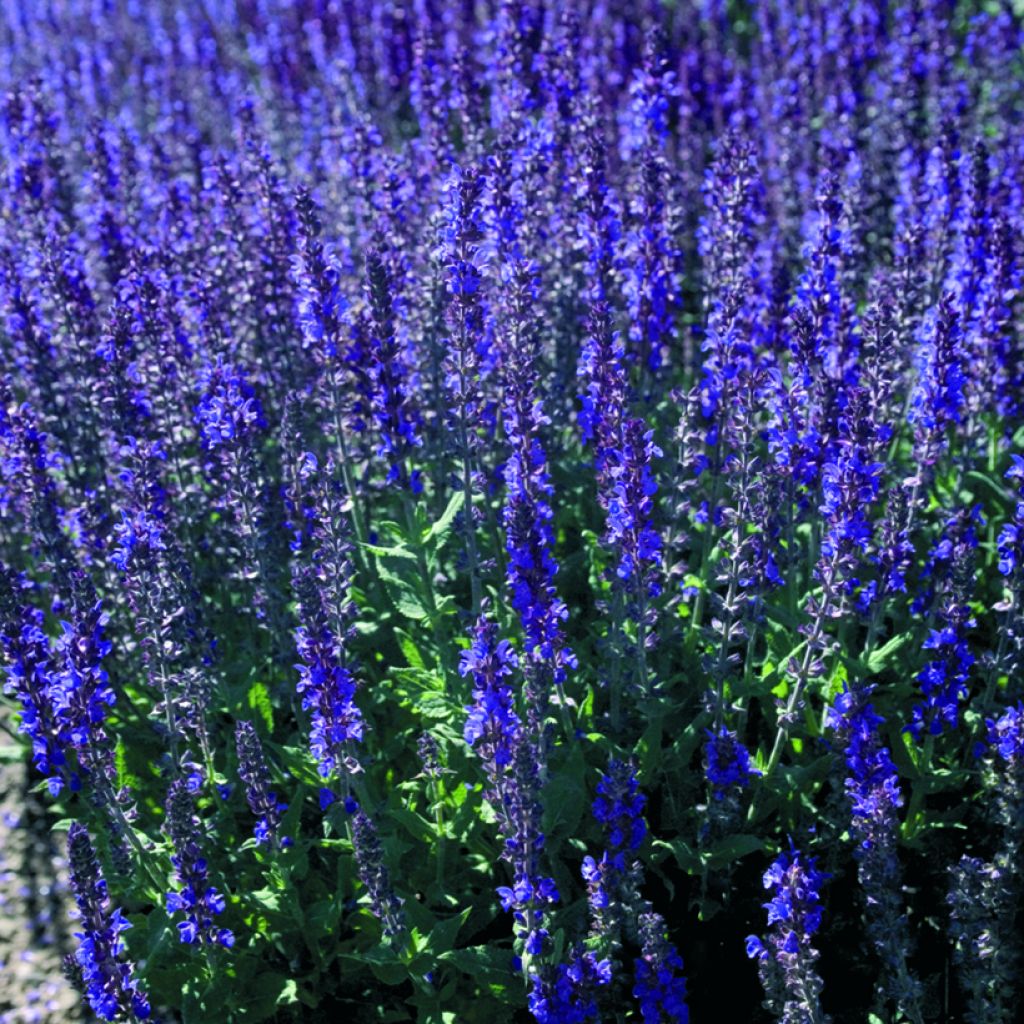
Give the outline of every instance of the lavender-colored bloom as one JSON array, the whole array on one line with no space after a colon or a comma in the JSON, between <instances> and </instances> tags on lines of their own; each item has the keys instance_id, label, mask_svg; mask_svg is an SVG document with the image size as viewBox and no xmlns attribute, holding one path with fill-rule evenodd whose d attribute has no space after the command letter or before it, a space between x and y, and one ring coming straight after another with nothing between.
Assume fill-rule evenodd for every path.
<instances>
[{"instance_id":1,"label":"lavender-colored bloom","mask_svg":"<svg viewBox=\"0 0 1024 1024\"><path fill-rule=\"evenodd\" d=\"M543 926L546 908L560 899L553 880L539 873L544 842L539 797L541 766L539 750L528 731L523 728L514 707L514 694L506 681L519 663L507 641L497 641L497 626L482 614L475 628L471 647L463 653L460 672L474 675L474 704L466 710L465 740L481 757L490 785L486 795L495 811L504 843L502 857L510 863L513 876L512 885L499 887L497 892L504 910L512 912L527 953L537 955L543 951L548 932Z\"/></svg>"},{"instance_id":2,"label":"lavender-colored bloom","mask_svg":"<svg viewBox=\"0 0 1024 1024\"><path fill-rule=\"evenodd\" d=\"M202 367L198 379L198 388L201 397L195 408L195 419L203 448L212 453L220 449L243 445L258 431L266 427L262 407L243 371L237 367L219 360Z\"/></svg>"},{"instance_id":3,"label":"lavender-colored bloom","mask_svg":"<svg viewBox=\"0 0 1024 1024\"><path fill-rule=\"evenodd\" d=\"M611 855L618 860L620 869L625 866L625 856L633 854L642 845L647 830L643 815L646 798L640 790L634 767L625 762L613 760L598 785L593 807L594 818L602 825Z\"/></svg>"},{"instance_id":4,"label":"lavender-colored bloom","mask_svg":"<svg viewBox=\"0 0 1024 1024\"><path fill-rule=\"evenodd\" d=\"M603 925L607 912L612 905L616 895L618 873L613 861L609 859L606 851L598 862L591 854L584 857L581 867L581 875L586 885L592 917Z\"/></svg>"},{"instance_id":5,"label":"lavender-colored bloom","mask_svg":"<svg viewBox=\"0 0 1024 1024\"><path fill-rule=\"evenodd\" d=\"M290 838L278 839L281 814L287 809L287 804L278 801L276 794L269 789L270 782L269 773L261 742L252 723L247 721L238 721L235 732L238 761L238 774L245 786L247 801L252 812L257 818L254 834L257 842L285 846L290 845Z\"/></svg>"},{"instance_id":6,"label":"lavender-colored bloom","mask_svg":"<svg viewBox=\"0 0 1024 1024\"><path fill-rule=\"evenodd\" d=\"M625 350L619 334L613 329L610 311L604 301L600 299L591 308L587 317L586 331L578 372L584 386L580 397L581 405L579 424L583 441L594 445L596 463L600 479L607 472L610 454L619 448L622 420L626 414L627 384L624 366Z\"/></svg>"},{"instance_id":7,"label":"lavender-colored bloom","mask_svg":"<svg viewBox=\"0 0 1024 1024\"><path fill-rule=\"evenodd\" d=\"M707 739L705 744L706 774L714 800L720 801L745 789L760 772L751 767L749 752L736 736L734 732L723 726L717 731L706 730Z\"/></svg>"},{"instance_id":8,"label":"lavender-colored bloom","mask_svg":"<svg viewBox=\"0 0 1024 1024\"><path fill-rule=\"evenodd\" d=\"M226 901L217 888L209 884L207 863L201 847L200 823L196 817L193 797L185 781L176 778L169 788L166 804L166 818L165 829L174 849L171 859L178 888L166 893L165 906L169 915L182 915L177 924L179 938L182 943L216 944L225 947L233 946L235 939L231 930L216 927L214 917L225 911Z\"/></svg>"},{"instance_id":9,"label":"lavender-colored bloom","mask_svg":"<svg viewBox=\"0 0 1024 1024\"><path fill-rule=\"evenodd\" d=\"M826 522L825 534L822 541L821 552L824 557L831 557L840 551L849 552L862 550L868 546L872 536L870 517L871 507L878 492L883 464L867 462L855 446L841 443L835 462L829 462L823 467L821 481L823 500L820 510Z\"/></svg>"},{"instance_id":10,"label":"lavender-colored bloom","mask_svg":"<svg viewBox=\"0 0 1024 1024\"><path fill-rule=\"evenodd\" d=\"M208 470L219 479L222 507L234 520L242 543L245 574L255 580L256 612L262 617L266 612L272 590L269 586L270 569L266 551L268 514L264 494L263 474L257 448L259 435L266 429L262 406L244 372L234 365L219 360L214 364L206 364L199 372L198 381L199 401L195 408L195 422L199 429L201 445L209 455Z\"/></svg>"},{"instance_id":11,"label":"lavender-colored bloom","mask_svg":"<svg viewBox=\"0 0 1024 1024\"><path fill-rule=\"evenodd\" d=\"M361 742L364 728L362 714L355 703L356 679L343 660L344 651L328 620L324 596L314 571L307 567L300 574L298 581L300 624L295 634L297 651L302 661L298 667L300 676L296 689L301 696L303 709L311 712L310 748L318 763L320 774L326 779L336 774L357 771L358 767L349 749L351 744Z\"/></svg>"},{"instance_id":12,"label":"lavender-colored bloom","mask_svg":"<svg viewBox=\"0 0 1024 1024\"><path fill-rule=\"evenodd\" d=\"M851 802L852 829L862 853L879 852L890 858L895 858L894 840L898 825L898 809L903 802L896 770L887 747L881 743L877 727L883 722L866 700L869 691L844 689L836 698L829 715L829 724L837 733L844 746L845 759L850 773L845 785Z\"/></svg>"},{"instance_id":13,"label":"lavender-colored bloom","mask_svg":"<svg viewBox=\"0 0 1024 1024\"><path fill-rule=\"evenodd\" d=\"M574 953L569 964L558 964L554 969L542 970L534 974L528 1001L530 1011L539 1024L584 1024L587 1020L599 1020L598 989L611 984L612 966L609 960L598 960L594 953Z\"/></svg>"},{"instance_id":14,"label":"lavender-colored bloom","mask_svg":"<svg viewBox=\"0 0 1024 1024\"><path fill-rule=\"evenodd\" d=\"M409 458L422 443L419 431L419 417L413 401L409 360L399 334L395 301L393 274L381 253L373 249L366 257L366 288L370 314L370 370L373 410L380 439L378 454L387 460L389 467L387 477L389 483L397 482L416 493L422 488L418 470L409 467Z\"/></svg>"},{"instance_id":15,"label":"lavender-colored bloom","mask_svg":"<svg viewBox=\"0 0 1024 1024\"><path fill-rule=\"evenodd\" d=\"M62 739L78 752L80 763L87 769L102 760L100 752L108 744L103 724L109 709L115 702L115 695L102 662L112 649L112 644L105 638L105 628L110 620L99 600L84 607L76 606L73 622L61 622L62 634L56 644L56 649L61 658L62 668L51 691L51 699L62 727ZM95 596L90 585L86 585L87 601Z\"/></svg>"},{"instance_id":16,"label":"lavender-colored bloom","mask_svg":"<svg viewBox=\"0 0 1024 1024\"><path fill-rule=\"evenodd\" d=\"M762 215L759 208L761 188L755 149L750 140L731 130L718 142L716 157L706 175L703 191L706 210L697 233L698 249L702 258L707 285L708 325L703 345L701 405L705 417L714 421L725 412L737 379L752 360L752 348L747 339L748 333L736 321L755 282L756 268L754 257L758 226Z\"/></svg>"},{"instance_id":17,"label":"lavender-colored bloom","mask_svg":"<svg viewBox=\"0 0 1024 1024\"><path fill-rule=\"evenodd\" d=\"M794 848L779 855L764 876L764 888L772 892L772 899L764 905L768 912L768 924L776 926L766 942L756 936L749 936L746 942L748 956L757 959L766 993L784 1024L824 1024L828 1019L821 1010L819 997L823 984L814 967L820 955L812 944L813 935L819 930L823 913L820 901L820 889L828 877L817 870L815 858L803 855Z\"/></svg>"},{"instance_id":18,"label":"lavender-colored bloom","mask_svg":"<svg viewBox=\"0 0 1024 1024\"><path fill-rule=\"evenodd\" d=\"M436 739L428 732L422 732L417 740L417 751L424 775L433 780L440 778L444 771L439 758L439 749Z\"/></svg>"},{"instance_id":19,"label":"lavender-colored bloom","mask_svg":"<svg viewBox=\"0 0 1024 1024\"><path fill-rule=\"evenodd\" d=\"M641 914L638 921L641 955L635 962L635 979L632 992L639 1004L644 1024L688 1024L689 1014L686 998L686 981L683 974L684 964L677 950L667 939L665 921L660 915L653 913Z\"/></svg>"},{"instance_id":20,"label":"lavender-colored bloom","mask_svg":"<svg viewBox=\"0 0 1024 1024\"><path fill-rule=\"evenodd\" d=\"M71 586L69 576L76 561L62 524L63 513L54 477L56 471L67 471L66 461L54 449L48 436L38 428L38 421L32 406L28 402L17 403L12 390L14 381L8 377L0 377L0 512L6 517L10 508L23 519L25 539L42 563L39 568L53 572L58 590L67 593Z\"/></svg>"},{"instance_id":21,"label":"lavender-colored bloom","mask_svg":"<svg viewBox=\"0 0 1024 1024\"><path fill-rule=\"evenodd\" d=\"M958 722L960 704L968 695L968 679L975 660L964 634L976 624L968 606L951 600L943 610L945 625L938 629L931 629L922 646L924 650L931 652L928 661L917 677L927 703L915 706L912 730L919 737L923 726L933 735L939 735L945 727L954 728Z\"/></svg>"},{"instance_id":22,"label":"lavender-colored bloom","mask_svg":"<svg viewBox=\"0 0 1024 1024\"><path fill-rule=\"evenodd\" d=\"M146 995L134 977L134 965L125 957L125 945L120 935L131 926L118 908L111 909L106 887L87 829L76 821L71 825L68 835L68 855L70 884L78 908L81 930L75 933L79 944L75 956L84 993L94 1013L104 1020L144 1020L150 1017L150 1007Z\"/></svg>"},{"instance_id":23,"label":"lavender-colored bloom","mask_svg":"<svg viewBox=\"0 0 1024 1024\"><path fill-rule=\"evenodd\" d=\"M965 854L950 871L950 886L947 898L950 908L949 932L954 944L953 956L967 1003L965 1018L975 1024L1006 1024L1015 1018L1012 994L1024 955L1016 922L1022 885L1021 851L1024 846L1024 704L1006 708L997 718L989 719L985 765L987 836L995 846L990 859Z\"/></svg>"},{"instance_id":24,"label":"lavender-colored bloom","mask_svg":"<svg viewBox=\"0 0 1024 1024\"><path fill-rule=\"evenodd\" d=\"M663 367L672 333L672 316L678 296L678 269L680 254L674 237L670 196L671 171L665 153L669 135L668 124L674 80L666 59L655 51L659 41L656 37L645 52L642 67L635 72L629 89L630 103L623 119L622 146L625 158L635 161L638 168L629 206L630 217L624 245L627 276L624 288L631 320L630 335L632 354L640 365L655 373Z\"/></svg>"},{"instance_id":25,"label":"lavender-colored bloom","mask_svg":"<svg viewBox=\"0 0 1024 1024\"><path fill-rule=\"evenodd\" d=\"M877 532L876 549L873 560L877 568L877 578L868 582L858 594L857 601L858 609L863 613L876 604L894 595L908 592L906 578L911 566L915 550L910 538L912 515L910 505L912 494L905 485L890 489L886 498L886 511Z\"/></svg>"},{"instance_id":26,"label":"lavender-colored bloom","mask_svg":"<svg viewBox=\"0 0 1024 1024\"><path fill-rule=\"evenodd\" d=\"M298 546L309 553L312 572L322 599L328 625L335 637L339 656L344 660L354 636L355 605L352 596L353 572L351 533L346 514L347 496L337 480L334 461L329 459L321 472L317 471L315 456L307 452L302 457L298 470L302 491L304 525L307 535L305 545ZM303 596L310 592L308 585L300 585L296 587Z\"/></svg>"},{"instance_id":27,"label":"lavender-colored bloom","mask_svg":"<svg viewBox=\"0 0 1024 1024\"><path fill-rule=\"evenodd\" d=\"M483 296L483 283L486 270L484 213L481 200L485 185L485 177L474 169L461 170L457 165L442 187L443 221L439 254L446 276L448 337L445 341L443 367L451 445L456 457L456 473L464 495L463 524L474 611L479 609L481 600L480 571L473 496L478 486L476 463L480 426L485 416L482 388L489 355Z\"/></svg>"},{"instance_id":28,"label":"lavender-colored bloom","mask_svg":"<svg viewBox=\"0 0 1024 1024\"><path fill-rule=\"evenodd\" d=\"M988 738L992 751L1002 764L1002 770L1011 776L1020 774L1024 769L1024 705L1019 704L1005 710L999 718L987 720Z\"/></svg>"},{"instance_id":29,"label":"lavender-colored bloom","mask_svg":"<svg viewBox=\"0 0 1024 1024\"><path fill-rule=\"evenodd\" d=\"M467 436L458 440L461 446L475 447L475 428L481 416L481 374L488 353L484 319L483 286L486 269L485 228L481 200L487 179L476 169L455 167L442 187L443 220L439 252L445 271L448 297L447 317L449 334L445 348L445 382L453 420Z\"/></svg>"},{"instance_id":30,"label":"lavender-colored bloom","mask_svg":"<svg viewBox=\"0 0 1024 1024\"><path fill-rule=\"evenodd\" d=\"M1021 339L1014 327L1014 303L1024 287L1020 260L1007 213L1000 210L992 230L991 253L982 287L981 304L976 331L979 366L974 367L978 405L985 407L981 384L983 380L992 379L992 389L985 388L985 394L995 390L997 408L1002 415L1015 415L1019 408L1019 393L1022 377L1020 362Z\"/></svg>"},{"instance_id":31,"label":"lavender-colored bloom","mask_svg":"<svg viewBox=\"0 0 1024 1024\"><path fill-rule=\"evenodd\" d=\"M946 293L922 327L921 348L918 385L914 395L910 418L916 429L916 454L924 466L933 466L942 451L949 428L960 423L964 412L966 379L965 361L966 355L962 342L961 315L952 294Z\"/></svg>"},{"instance_id":32,"label":"lavender-colored bloom","mask_svg":"<svg viewBox=\"0 0 1024 1024\"><path fill-rule=\"evenodd\" d=\"M20 732L28 736L31 742L33 764L46 778L51 794L57 795L67 783L73 791L81 788L81 777L69 762L61 738L61 725L51 699L51 693L57 684L59 670L50 643L42 628L44 618L41 611L26 605L7 611L0 626L0 635L8 662L4 692L17 696L21 706ZM12 579L13 575L5 571L5 576Z\"/></svg>"},{"instance_id":33,"label":"lavender-colored bloom","mask_svg":"<svg viewBox=\"0 0 1024 1024\"><path fill-rule=\"evenodd\" d=\"M652 470L652 461L661 455L661 450L653 443L653 433L640 418L630 418L624 423L621 448L609 455L611 488L607 497L607 541L619 558L615 573L639 602L661 593L655 570L660 560L661 540L651 521L657 487Z\"/></svg>"},{"instance_id":34,"label":"lavender-colored bloom","mask_svg":"<svg viewBox=\"0 0 1024 1024\"><path fill-rule=\"evenodd\" d=\"M600 942L602 951L611 956L617 952L625 934L632 934L635 917L649 906L640 895L644 869L637 853L647 833L643 814L646 798L640 791L635 769L631 764L613 760L599 782L593 808L594 817L601 824L605 847L599 861L589 855L584 858L581 873L586 884L590 909L591 935Z\"/></svg>"},{"instance_id":35,"label":"lavender-colored bloom","mask_svg":"<svg viewBox=\"0 0 1024 1024\"><path fill-rule=\"evenodd\" d=\"M831 168L822 173L815 199L817 211L817 228L814 243L807 246L805 252L806 268L797 285L797 298L791 343L791 349L797 366L807 383L814 377L823 388L817 402L829 402L831 388L848 374L852 344L852 325L841 291L844 249L848 243L839 175Z\"/></svg>"},{"instance_id":36,"label":"lavender-colored bloom","mask_svg":"<svg viewBox=\"0 0 1024 1024\"><path fill-rule=\"evenodd\" d=\"M299 228L299 252L293 257L293 273L298 295L298 317L304 344L322 362L330 361L338 356L344 316L347 304L341 290L341 273L331 250L321 241L322 225L316 206L308 190L299 189L296 198Z\"/></svg>"},{"instance_id":37,"label":"lavender-colored bloom","mask_svg":"<svg viewBox=\"0 0 1024 1024\"><path fill-rule=\"evenodd\" d=\"M843 749L848 772L845 785L851 808L850 832L855 844L859 879L864 896L867 932L885 968L882 990L911 1019L919 1019L920 985L908 970L907 959L911 946L902 893L902 874L897 849L899 834L899 808L904 804L898 777L888 748L883 743L878 729L883 721L868 701L870 688L847 688L837 695L828 716L828 724L834 730Z\"/></svg>"},{"instance_id":38,"label":"lavender-colored bloom","mask_svg":"<svg viewBox=\"0 0 1024 1024\"><path fill-rule=\"evenodd\" d=\"M369 894L371 911L381 922L385 938L395 941L404 933L405 927L402 903L393 890L375 825L365 812L360 809L355 811L352 821L352 840L359 877Z\"/></svg>"},{"instance_id":39,"label":"lavender-colored bloom","mask_svg":"<svg viewBox=\"0 0 1024 1024\"><path fill-rule=\"evenodd\" d=\"M587 258L589 298L585 337L578 367L578 375L583 385L579 421L583 440L594 444L599 475L604 471L606 453L617 448L622 419L625 414L627 391L624 344L613 324L613 294L618 270L616 250L621 234L621 224L615 191L608 182L606 161L599 130L589 109L584 120L582 178L578 186L581 211L579 230Z\"/></svg>"},{"instance_id":40,"label":"lavender-colored bloom","mask_svg":"<svg viewBox=\"0 0 1024 1024\"><path fill-rule=\"evenodd\" d=\"M539 362L537 326L530 309L537 296L536 268L530 262L510 257L506 269L507 308L503 320L509 335L503 359L505 373L503 426L511 450L503 471L508 494L501 514L506 533L505 547L508 557L506 577L511 603L519 616L524 635L525 651L538 666L547 668L555 685L560 685L577 661L564 642L562 623L568 617L564 602L559 599L554 584L557 566L552 553L554 541L552 526L551 487L542 433L549 422L538 393L536 379ZM531 680L531 715L541 718L547 705L549 679ZM514 251L517 244L515 238L504 238L503 246Z\"/></svg>"},{"instance_id":41,"label":"lavender-colored bloom","mask_svg":"<svg viewBox=\"0 0 1024 1024\"><path fill-rule=\"evenodd\" d=\"M556 680L564 679L566 666L573 663L572 653L565 649L561 624L567 617L566 605L558 598L553 581L558 568L551 553L554 538L550 523L553 513L547 499L552 490L548 482L543 448L531 425L530 434L509 436L516 447L505 468L508 497L503 511L508 559L507 577L513 607L519 615L523 628L527 652L553 665Z\"/></svg>"},{"instance_id":42,"label":"lavender-colored bloom","mask_svg":"<svg viewBox=\"0 0 1024 1024\"><path fill-rule=\"evenodd\" d=\"M989 768L994 791L993 818L1001 829L1003 837L996 859L999 864L1019 876L1018 855L1024 840L1024 703L1007 708L998 718L988 720ZM1017 878L1018 887L1024 879Z\"/></svg>"},{"instance_id":43,"label":"lavender-colored bloom","mask_svg":"<svg viewBox=\"0 0 1024 1024\"><path fill-rule=\"evenodd\" d=\"M1019 592L1020 582L1024 582L1024 456L1012 454L1012 467L1006 472L1005 477L1018 482L1018 500L1016 501L1012 520L1002 526L998 539L998 567L1001 574L1011 579Z\"/></svg>"},{"instance_id":44,"label":"lavender-colored bloom","mask_svg":"<svg viewBox=\"0 0 1024 1024\"><path fill-rule=\"evenodd\" d=\"M474 682L473 705L468 707L464 735L467 744L475 748L486 763L493 763L494 770L503 769L511 762L521 726L514 707L515 701L512 689L505 680L518 668L518 657L507 640L497 640L497 625L482 615L475 628L470 647L462 653L459 670L461 675L471 674Z\"/></svg>"}]
</instances>

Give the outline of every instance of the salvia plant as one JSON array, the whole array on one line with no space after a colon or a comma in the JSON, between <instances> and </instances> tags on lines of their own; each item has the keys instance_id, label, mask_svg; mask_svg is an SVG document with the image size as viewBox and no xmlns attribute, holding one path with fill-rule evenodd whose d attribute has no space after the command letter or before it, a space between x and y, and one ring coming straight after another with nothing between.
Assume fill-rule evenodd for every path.
<instances>
[{"instance_id":1,"label":"salvia plant","mask_svg":"<svg viewBox=\"0 0 1024 1024\"><path fill-rule=\"evenodd\" d=\"M2 722L67 843L73 912L64 967L86 1013L108 1021L600 1022L779 1021L789 1024L1016 1021L1023 992L1024 747L1024 11L1013 0L743 0L559 0L135 3L8 2L0 19L0 645L4 669Z\"/></svg>"}]
</instances>

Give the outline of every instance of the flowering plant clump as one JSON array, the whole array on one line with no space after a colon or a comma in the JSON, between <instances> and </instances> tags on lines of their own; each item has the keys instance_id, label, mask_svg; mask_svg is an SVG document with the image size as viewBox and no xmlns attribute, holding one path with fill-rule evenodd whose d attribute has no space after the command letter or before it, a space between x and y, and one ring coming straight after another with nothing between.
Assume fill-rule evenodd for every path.
<instances>
[{"instance_id":1,"label":"flowering plant clump","mask_svg":"<svg viewBox=\"0 0 1024 1024\"><path fill-rule=\"evenodd\" d=\"M88 1011L106 1020L233 1024L340 1019L446 1024L737 1021L1009 1024L1020 1001L1024 783L1024 12L1010 0L602 2L590 0L118 3L9 1L0 15L0 641L4 726L67 841L78 920L61 952Z\"/></svg>"}]
</instances>

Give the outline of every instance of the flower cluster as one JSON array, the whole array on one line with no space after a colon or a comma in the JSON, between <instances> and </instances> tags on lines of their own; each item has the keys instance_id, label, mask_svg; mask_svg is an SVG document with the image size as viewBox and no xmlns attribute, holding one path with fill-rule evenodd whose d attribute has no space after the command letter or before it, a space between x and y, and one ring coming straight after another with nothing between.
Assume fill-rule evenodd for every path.
<instances>
[{"instance_id":1,"label":"flower cluster","mask_svg":"<svg viewBox=\"0 0 1024 1024\"><path fill-rule=\"evenodd\" d=\"M922 1021L952 964L968 1019L1009 1020L1021 891L1020 703L1024 673L1024 242L1024 28L1019 1L673 2L144 2L6 0L0 13L0 650L7 702L0 723L26 754L5 759L6 807L35 818L37 798L70 824L80 880L103 864L112 898L94 888L73 980L101 1014L141 1016L141 991L173 1018L282 1020L367 1001L382 1017L686 1020L688 1001L731 1021L755 1018L749 985L714 986L701 961L719 939L746 935L755 851L772 850L768 934L750 944L776 1019L822 1024L840 939L857 978L845 1015ZM34 940L51 929L46 828L20 863ZM854 887L833 909L812 858L828 843L828 870ZM789 850L796 829L815 846Z\"/></svg>"},{"instance_id":2,"label":"flower cluster","mask_svg":"<svg viewBox=\"0 0 1024 1024\"><path fill-rule=\"evenodd\" d=\"M911 946L902 893L902 872L898 854L899 811L904 802L897 771L888 748L882 742L879 729L883 722L868 700L870 687L847 689L837 695L829 715L829 723L844 751L848 774L844 783L851 809L850 834L855 844L859 881L864 894L868 933L885 967L883 990L909 1017L919 1016L920 985L908 970L907 959Z\"/></svg>"},{"instance_id":3,"label":"flower cluster","mask_svg":"<svg viewBox=\"0 0 1024 1024\"><path fill-rule=\"evenodd\" d=\"M302 699L302 708L310 712L309 745L319 767L320 775L326 780L343 773L353 773L359 769L350 747L363 739L364 719L355 701L356 679L345 663L342 641L333 631L328 617L324 592L318 587L315 570L305 566L298 581L300 615L302 622L295 634L297 651L301 661L296 689ZM333 799L329 789L321 797L321 801Z\"/></svg>"},{"instance_id":4,"label":"flower cluster","mask_svg":"<svg viewBox=\"0 0 1024 1024\"><path fill-rule=\"evenodd\" d=\"M827 1021L821 1010L819 997L823 984L814 967L820 955L812 943L813 937L820 927L823 914L820 892L827 877L817 869L815 858L804 855L793 848L781 853L764 875L764 888L772 892L772 899L765 905L769 925L776 925L767 942L752 934L746 941L747 956L757 959L768 999L785 1024Z\"/></svg>"},{"instance_id":5,"label":"flower cluster","mask_svg":"<svg viewBox=\"0 0 1024 1024\"><path fill-rule=\"evenodd\" d=\"M380 920L385 938L396 941L404 933L405 926L401 900L393 890L375 825L363 810L357 809L352 817L352 839L359 877L369 894L371 911Z\"/></svg>"},{"instance_id":6,"label":"flower cluster","mask_svg":"<svg viewBox=\"0 0 1024 1024\"><path fill-rule=\"evenodd\" d=\"M260 739L252 723L244 720L236 724L235 734L238 763L238 774L245 786L246 798L250 808L257 820L254 830L254 835L258 843L279 844L283 847L291 844L290 837L278 838L281 814L287 810L287 805L279 801L275 793L269 789L270 781L268 768Z\"/></svg>"},{"instance_id":7,"label":"flower cluster","mask_svg":"<svg viewBox=\"0 0 1024 1024\"><path fill-rule=\"evenodd\" d=\"M677 951L665 938L666 923L658 914L649 913L639 916L641 955L635 962L635 979L633 994L639 1004L644 1024L688 1024L689 1012L686 1002L686 982L683 973L683 961Z\"/></svg>"},{"instance_id":8,"label":"flower cluster","mask_svg":"<svg viewBox=\"0 0 1024 1024\"><path fill-rule=\"evenodd\" d=\"M734 732L723 726L717 731L707 730L705 747L706 767L706 775L714 799L720 801L747 787L761 773L751 767L749 751L738 739Z\"/></svg>"},{"instance_id":9,"label":"flower cluster","mask_svg":"<svg viewBox=\"0 0 1024 1024\"><path fill-rule=\"evenodd\" d=\"M582 1024L599 1019L598 997L600 988L611 982L611 964L606 960L599 961L592 953L575 954L569 964L560 964L546 976L538 973L534 975L533 986L528 999L530 1011L539 1024Z\"/></svg>"},{"instance_id":10,"label":"flower cluster","mask_svg":"<svg viewBox=\"0 0 1024 1024\"><path fill-rule=\"evenodd\" d=\"M464 738L483 761L490 785L487 796L495 811L504 842L503 857L512 865L512 885L498 887L497 891L503 910L513 913L526 952L533 956L542 953L549 933L544 924L546 909L560 900L554 880L539 873L545 837L541 827L541 808L538 795L541 770L540 752L515 711L515 698L507 680L519 666L517 656L506 640L497 640L497 625L482 614L476 625L470 648L463 652L460 673L473 675L475 703L467 709Z\"/></svg>"},{"instance_id":11,"label":"flower cluster","mask_svg":"<svg viewBox=\"0 0 1024 1024\"><path fill-rule=\"evenodd\" d=\"M618 556L616 575L641 601L658 596L660 589L654 569L660 560L661 538L651 521L657 487L652 470L652 461L663 453L653 442L653 434L639 418L629 418L623 426L621 449L610 455L608 473L612 481L610 493L607 498L607 541Z\"/></svg>"},{"instance_id":12,"label":"flower cluster","mask_svg":"<svg viewBox=\"0 0 1024 1024\"><path fill-rule=\"evenodd\" d=\"M165 828L174 850L171 859L179 888L167 893L165 903L168 914L182 916L176 925L181 943L215 944L224 947L233 947L235 940L232 931L215 925L214 918L224 912L226 904L223 894L209 883L208 864L201 847L200 824L195 814L194 800L187 783L179 779L172 782L167 795Z\"/></svg>"},{"instance_id":13,"label":"flower cluster","mask_svg":"<svg viewBox=\"0 0 1024 1024\"><path fill-rule=\"evenodd\" d=\"M78 909L81 931L75 934L79 942L76 958L86 996L94 1013L103 1020L146 1020L151 1015L149 1002L134 973L134 965L125 957L126 949L121 934L131 927L119 908L111 909L106 886L87 830L77 822L71 825L68 835L68 862L71 887Z\"/></svg>"}]
</instances>

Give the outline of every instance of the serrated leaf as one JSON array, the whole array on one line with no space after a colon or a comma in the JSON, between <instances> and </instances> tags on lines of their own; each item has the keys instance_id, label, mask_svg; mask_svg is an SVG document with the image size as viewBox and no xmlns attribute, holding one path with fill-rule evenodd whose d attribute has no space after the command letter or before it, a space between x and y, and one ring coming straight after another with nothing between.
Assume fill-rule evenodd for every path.
<instances>
[{"instance_id":1,"label":"serrated leaf","mask_svg":"<svg viewBox=\"0 0 1024 1024\"><path fill-rule=\"evenodd\" d=\"M273 733L273 709L269 691L266 685L260 681L256 681L250 686L247 696L247 702L249 709L257 713L263 722L268 732Z\"/></svg>"},{"instance_id":2,"label":"serrated leaf","mask_svg":"<svg viewBox=\"0 0 1024 1024\"><path fill-rule=\"evenodd\" d=\"M423 538L425 542L436 541L441 544L449 532L456 517L463 507L464 501L464 492L460 490L453 494L440 518L426 531Z\"/></svg>"},{"instance_id":3,"label":"serrated leaf","mask_svg":"<svg viewBox=\"0 0 1024 1024\"><path fill-rule=\"evenodd\" d=\"M380 558L392 558L416 561L416 553L411 549L404 546L400 546L384 547L364 542L361 547Z\"/></svg>"},{"instance_id":4,"label":"serrated leaf","mask_svg":"<svg viewBox=\"0 0 1024 1024\"><path fill-rule=\"evenodd\" d=\"M400 614L408 618L418 621L426 620L429 614L427 610L423 605L418 596L408 591L398 595L395 599L395 605Z\"/></svg>"},{"instance_id":5,"label":"serrated leaf","mask_svg":"<svg viewBox=\"0 0 1024 1024\"><path fill-rule=\"evenodd\" d=\"M394 632L400 648L410 667L418 669L425 669L425 663L414 641L405 631L396 628Z\"/></svg>"},{"instance_id":6,"label":"serrated leaf","mask_svg":"<svg viewBox=\"0 0 1024 1024\"><path fill-rule=\"evenodd\" d=\"M127 766L127 750L123 737L119 736L115 746L114 761L117 784L119 788L133 789L137 787L138 781L129 770Z\"/></svg>"},{"instance_id":7,"label":"serrated leaf","mask_svg":"<svg viewBox=\"0 0 1024 1024\"><path fill-rule=\"evenodd\" d=\"M387 566L383 561L377 565L377 573L380 579L387 584L400 592L406 591L415 587L416 583L414 578L414 574L404 575Z\"/></svg>"}]
</instances>

